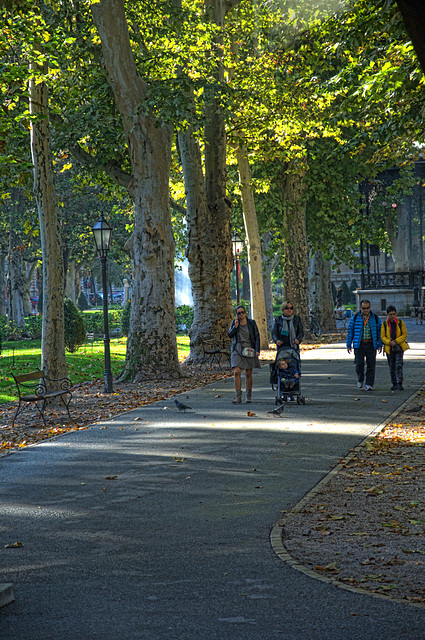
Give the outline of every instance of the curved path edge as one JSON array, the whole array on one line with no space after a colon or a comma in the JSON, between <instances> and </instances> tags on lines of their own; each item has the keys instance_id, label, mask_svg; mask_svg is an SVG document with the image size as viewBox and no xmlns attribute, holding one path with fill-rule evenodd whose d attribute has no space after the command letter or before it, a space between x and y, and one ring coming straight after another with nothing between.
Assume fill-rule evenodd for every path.
<instances>
[{"instance_id":1,"label":"curved path edge","mask_svg":"<svg viewBox=\"0 0 425 640\"><path fill-rule=\"evenodd\" d=\"M323 575L304 565L293 557L287 550L283 541L283 532L287 519L292 515L299 512L310 502L312 498L321 493L323 489L345 466L349 462L354 458L362 447L384 429L386 425L393 421L398 414L420 393L422 387L417 390L369 434L355 447L291 509L276 522L272 528L270 535L270 542L274 551L279 558L298 571L310 577L348 591L372 597L415 607L425 609L425 603L417 603L407 600L394 598L388 595L375 593L368 590L346 584L340 581L335 578Z\"/></svg>"}]
</instances>

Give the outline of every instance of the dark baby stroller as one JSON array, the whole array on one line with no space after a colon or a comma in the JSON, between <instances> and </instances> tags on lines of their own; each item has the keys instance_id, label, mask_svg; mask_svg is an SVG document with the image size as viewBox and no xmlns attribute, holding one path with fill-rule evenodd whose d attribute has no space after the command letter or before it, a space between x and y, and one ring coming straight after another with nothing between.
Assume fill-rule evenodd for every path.
<instances>
[{"instance_id":1,"label":"dark baby stroller","mask_svg":"<svg viewBox=\"0 0 425 640\"><path fill-rule=\"evenodd\" d=\"M276 391L275 404L280 405L289 400L296 400L297 404L305 404L305 399L301 392L301 386L300 382L301 376L301 364L299 351L289 347L285 347L279 349L276 355L275 362L270 365L271 372L270 375L270 380L273 390ZM285 381L279 376L277 362L282 359L285 359L291 363L299 373L299 377L292 388L286 388L284 383Z\"/></svg>"}]
</instances>

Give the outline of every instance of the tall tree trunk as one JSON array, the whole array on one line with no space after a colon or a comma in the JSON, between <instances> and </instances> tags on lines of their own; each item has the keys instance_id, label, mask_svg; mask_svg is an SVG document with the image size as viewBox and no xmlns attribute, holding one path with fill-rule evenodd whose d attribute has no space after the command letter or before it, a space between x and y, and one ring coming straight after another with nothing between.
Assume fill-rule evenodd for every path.
<instances>
[{"instance_id":1,"label":"tall tree trunk","mask_svg":"<svg viewBox=\"0 0 425 640\"><path fill-rule=\"evenodd\" d=\"M332 295L331 282L331 267L329 261L325 261L320 251L317 251L314 255L310 257L309 270L309 307L320 320L322 328L326 330L335 330L336 326L334 310L334 303Z\"/></svg>"},{"instance_id":2,"label":"tall tree trunk","mask_svg":"<svg viewBox=\"0 0 425 640\"><path fill-rule=\"evenodd\" d=\"M248 267L240 263L240 268L242 279L242 285L241 298L244 300L251 300L251 293L250 280L249 271Z\"/></svg>"},{"instance_id":3,"label":"tall tree trunk","mask_svg":"<svg viewBox=\"0 0 425 640\"><path fill-rule=\"evenodd\" d=\"M23 289L23 300L25 317L27 317L31 314L32 308L30 300L30 289L36 267L36 262L30 263L26 262L26 265L23 272L27 274L24 276Z\"/></svg>"},{"instance_id":4,"label":"tall tree trunk","mask_svg":"<svg viewBox=\"0 0 425 640\"><path fill-rule=\"evenodd\" d=\"M194 319L190 332L190 356L186 363L199 362L203 357L201 337L221 339L227 336L232 317L230 289L230 275L233 263L231 248L230 215L228 205L224 202L223 187L218 188L218 202L213 207L208 204L206 181L202 169L202 158L199 146L190 129L179 132L178 137L186 190L188 244L186 253L189 263L189 272L194 303ZM210 188L210 197L214 198ZM211 167L212 177L215 172Z\"/></svg>"},{"instance_id":5,"label":"tall tree trunk","mask_svg":"<svg viewBox=\"0 0 425 640\"><path fill-rule=\"evenodd\" d=\"M49 377L58 378L66 376L66 368L64 330L64 275L62 241L59 221L57 199L54 183L48 114L48 97L47 86L44 81L38 82L34 78L30 82L30 112L36 119L31 120L31 148L34 171L34 190L39 217L43 272L43 306L41 367Z\"/></svg>"},{"instance_id":6,"label":"tall tree trunk","mask_svg":"<svg viewBox=\"0 0 425 640\"><path fill-rule=\"evenodd\" d=\"M303 323L307 323L308 317L308 274L309 252L306 229L306 211L305 194L304 171L303 166L294 160L290 161L283 178L282 193L284 216L285 244L285 257L284 276L285 298L293 302L296 314L301 316Z\"/></svg>"},{"instance_id":7,"label":"tall tree trunk","mask_svg":"<svg viewBox=\"0 0 425 640\"><path fill-rule=\"evenodd\" d=\"M25 319L23 297L24 285L25 279L23 269L22 248L20 238L12 226L9 233L8 273L7 278L8 306L8 320L25 329Z\"/></svg>"},{"instance_id":8,"label":"tall tree trunk","mask_svg":"<svg viewBox=\"0 0 425 640\"><path fill-rule=\"evenodd\" d=\"M72 259L68 261L68 266L66 278L65 295L69 298L75 303L77 298L76 293L76 265L75 260Z\"/></svg>"},{"instance_id":9,"label":"tall tree trunk","mask_svg":"<svg viewBox=\"0 0 425 640\"><path fill-rule=\"evenodd\" d=\"M253 192L251 186L252 177L248 157L248 152L246 146L240 146L236 151L238 165L239 181L241 192L244 223L247 241L248 261L249 274L250 278L251 310L252 317L256 321L260 334L261 349L268 349L267 323L264 292L263 269L262 263L261 242Z\"/></svg>"},{"instance_id":10,"label":"tall tree trunk","mask_svg":"<svg viewBox=\"0 0 425 640\"><path fill-rule=\"evenodd\" d=\"M264 284L265 302L267 318L267 325L269 333L271 333L274 323L273 306L273 297L271 276L274 270L282 259L282 250L278 251L274 256L270 257L267 255L272 237L271 233L267 232L262 239L263 262L264 268Z\"/></svg>"},{"instance_id":11,"label":"tall tree trunk","mask_svg":"<svg viewBox=\"0 0 425 640\"><path fill-rule=\"evenodd\" d=\"M6 283L5 279L6 275L5 268L5 263L6 255L4 252L2 247L0 247L0 315L4 316L6 315L5 292L5 283Z\"/></svg>"},{"instance_id":12,"label":"tall tree trunk","mask_svg":"<svg viewBox=\"0 0 425 640\"><path fill-rule=\"evenodd\" d=\"M109 82L113 92L116 105L121 115L128 144L132 175L129 191L134 204L133 265L133 283L131 313L125 366L120 380L131 379L136 381L148 377L176 377L180 376L176 339L174 300L174 241L169 204L169 178L171 159L172 129L168 126L157 126L152 112L145 113L139 105L146 94L146 83L139 74L132 54L123 0L103 0L91 6L93 18L101 40L103 55Z\"/></svg>"}]
</instances>

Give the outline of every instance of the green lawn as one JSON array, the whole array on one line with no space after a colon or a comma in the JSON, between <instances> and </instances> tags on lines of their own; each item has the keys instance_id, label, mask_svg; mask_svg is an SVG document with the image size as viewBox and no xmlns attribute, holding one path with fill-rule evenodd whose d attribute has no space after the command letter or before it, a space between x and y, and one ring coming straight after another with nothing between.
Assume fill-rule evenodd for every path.
<instances>
[{"instance_id":1,"label":"green lawn","mask_svg":"<svg viewBox=\"0 0 425 640\"><path fill-rule=\"evenodd\" d=\"M0 357L0 403L12 401L17 399L15 384L10 372L20 374L36 370L40 367L41 355L40 340L23 340L11 342L3 342L3 348ZM102 339L84 345L74 354L67 353L66 357L69 377L73 384L100 379L104 377L104 347ZM111 365L113 376L116 377L120 372L125 361L126 343L126 337L111 339L110 345L111 357ZM177 342L180 362L189 354L189 337L185 335L177 335Z\"/></svg>"}]
</instances>

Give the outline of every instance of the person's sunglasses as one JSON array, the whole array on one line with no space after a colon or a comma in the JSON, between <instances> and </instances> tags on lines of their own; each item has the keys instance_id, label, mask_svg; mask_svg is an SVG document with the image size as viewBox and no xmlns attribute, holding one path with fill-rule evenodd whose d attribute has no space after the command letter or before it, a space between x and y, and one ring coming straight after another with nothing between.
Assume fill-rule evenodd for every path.
<instances>
[{"instance_id":1,"label":"person's sunglasses","mask_svg":"<svg viewBox=\"0 0 425 640\"><path fill-rule=\"evenodd\" d=\"M241 311L237 312L237 315L244 315L245 313L245 311Z\"/></svg>"},{"instance_id":2,"label":"person's sunglasses","mask_svg":"<svg viewBox=\"0 0 425 640\"><path fill-rule=\"evenodd\" d=\"M293 306L287 306L286 305L285 310L293 310Z\"/></svg>"}]
</instances>

